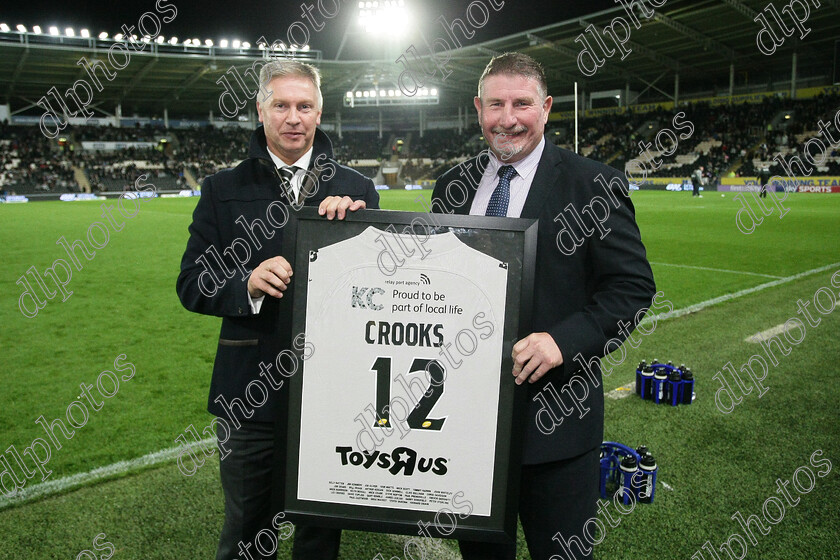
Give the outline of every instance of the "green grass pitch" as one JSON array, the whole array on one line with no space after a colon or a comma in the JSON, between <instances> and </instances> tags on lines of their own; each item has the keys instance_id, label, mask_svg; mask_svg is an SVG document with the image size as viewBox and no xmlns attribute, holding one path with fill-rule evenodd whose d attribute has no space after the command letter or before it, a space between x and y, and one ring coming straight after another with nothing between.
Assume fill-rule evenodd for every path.
<instances>
[{"instance_id":1,"label":"green grass pitch","mask_svg":"<svg viewBox=\"0 0 840 560\"><path fill-rule=\"evenodd\" d=\"M833 464L826 477L816 477L811 492L791 494L800 499L765 536L754 529L757 545L747 541L749 559L840 558L836 542L840 527L840 425L837 414L840 313L818 314L819 326L806 326L805 339L770 369L761 399L754 390L729 414L721 413L714 404L715 374L729 361L737 368L759 349L743 339L796 316L797 299L810 301L823 286L840 298L830 279L840 268L840 195L792 194L787 215L770 214L751 236L741 233L734 224L738 203L713 191L696 200L687 193L642 191L631 195L659 290L679 309L829 265L825 270L773 285L685 316L660 322L603 382L607 392L632 382L637 360L655 357L689 364L696 373L697 400L692 406L657 406L634 397L606 400L606 439L632 445L647 444L661 466L655 502L618 516L595 549L595 558L690 559L708 540L722 560L729 557L717 548L734 533L745 534L732 514L762 516L762 504L776 493L776 479L789 480L817 449ZM0 452L14 444L19 451L44 434L36 419L64 417L67 405L80 396L80 383L89 385L121 355L137 369L69 441L53 452L47 467L55 480L176 446L175 439L190 423L200 430L211 420L205 406L220 319L188 313L180 306L174 287L195 199L145 200L136 215L71 276L68 300L51 299L35 318L25 318L18 309L19 279L31 265L42 271L65 254L55 241L84 238L89 224L102 218L99 203L38 203L0 206L0 324L3 330L0 357ZM100 533L115 547L117 559L212 558L223 516L216 457L211 458L192 478L181 474L172 460L0 510L3 559L75 558ZM403 558L402 537L348 531L342 542L341 559ZM421 211L431 191L382 192L382 208ZM433 558L458 558L456 543L446 540ZM281 543L279 558L290 557L290 544ZM520 532L519 559L529 558Z\"/></svg>"}]
</instances>

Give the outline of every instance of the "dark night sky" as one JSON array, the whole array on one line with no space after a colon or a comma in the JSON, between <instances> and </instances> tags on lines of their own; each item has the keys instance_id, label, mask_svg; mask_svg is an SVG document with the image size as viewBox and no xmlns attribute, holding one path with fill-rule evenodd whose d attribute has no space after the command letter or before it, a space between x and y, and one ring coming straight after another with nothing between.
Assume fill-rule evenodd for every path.
<instances>
[{"instance_id":1,"label":"dark night sky","mask_svg":"<svg viewBox=\"0 0 840 560\"><path fill-rule=\"evenodd\" d=\"M255 44L260 35L270 40L285 40L289 25L302 19L301 3L313 4L316 0L221 2L217 0L189 3L184 0L157 0L162 6L173 5L179 10L175 19L163 25L161 33L166 38L176 35L181 40L191 37L213 39L217 44L220 38L237 39ZM13 27L21 23L30 28L39 24L45 31L50 25L71 26L78 30L86 26L94 36L105 30L112 36L118 32L122 24L135 25L141 14L147 11L155 12L155 0L135 2L103 1L54 1L32 0L6 3L0 11L0 21ZM490 8L490 22L468 42L474 43L549 24L616 6L611 0L568 1L556 0L504 0L504 6L497 12ZM310 47L322 50L325 58L334 58L346 30L357 10L357 0L322 0L326 10L333 10L336 4L340 5L338 16L330 20L323 20L314 9L316 21L324 21L326 28L310 37ZM436 36L439 29L435 21L442 14L450 21L456 17L464 19L464 12L470 2L466 0L405 0L415 12L415 28L424 29ZM354 41L349 41L341 58L381 58L382 52L354 50ZM502 0L477 0L489 7L492 1L498 5Z\"/></svg>"}]
</instances>

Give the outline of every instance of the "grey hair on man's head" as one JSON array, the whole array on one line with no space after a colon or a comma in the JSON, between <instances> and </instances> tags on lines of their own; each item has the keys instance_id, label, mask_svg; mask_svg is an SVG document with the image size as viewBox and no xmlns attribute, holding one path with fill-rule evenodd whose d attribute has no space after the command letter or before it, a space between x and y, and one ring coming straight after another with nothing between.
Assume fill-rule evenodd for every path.
<instances>
[{"instance_id":1,"label":"grey hair on man's head","mask_svg":"<svg viewBox=\"0 0 840 560\"><path fill-rule=\"evenodd\" d=\"M541 98L547 97L547 83L544 71L542 65L531 57L525 54L516 52L506 52L491 59L479 80L478 89L478 97L481 97L485 78L489 76L498 75L504 75L521 76L537 81L539 91Z\"/></svg>"},{"instance_id":2,"label":"grey hair on man's head","mask_svg":"<svg viewBox=\"0 0 840 560\"><path fill-rule=\"evenodd\" d=\"M271 95L268 85L274 78L290 76L301 77L308 79L314 84L317 94L317 103L319 111L323 106L323 99L320 88L321 80L319 69L309 64L292 60L273 60L264 64L260 70L259 78L261 86L261 93L258 97L262 100L270 99Z\"/></svg>"}]
</instances>

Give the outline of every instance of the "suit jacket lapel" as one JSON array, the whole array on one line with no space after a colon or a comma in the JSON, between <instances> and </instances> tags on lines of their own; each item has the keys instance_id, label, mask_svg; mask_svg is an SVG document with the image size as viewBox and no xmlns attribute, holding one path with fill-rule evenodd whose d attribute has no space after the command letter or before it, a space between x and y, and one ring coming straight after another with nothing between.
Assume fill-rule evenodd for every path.
<instances>
[{"instance_id":1,"label":"suit jacket lapel","mask_svg":"<svg viewBox=\"0 0 840 560\"><path fill-rule=\"evenodd\" d=\"M314 168L307 171L305 174L299 190L296 207L303 206L305 201L310 197L318 185L319 177L323 168L318 169Z\"/></svg>"},{"instance_id":2,"label":"suit jacket lapel","mask_svg":"<svg viewBox=\"0 0 840 560\"><path fill-rule=\"evenodd\" d=\"M558 149L547 138L545 146L521 214L521 218L539 218L544 206L544 200L550 191L558 187L561 177L561 169L562 159Z\"/></svg>"},{"instance_id":3,"label":"suit jacket lapel","mask_svg":"<svg viewBox=\"0 0 840 560\"><path fill-rule=\"evenodd\" d=\"M464 163L466 170L463 175L459 175L455 180L459 181L465 186L467 193L466 201L462 204L454 208L454 213L468 215L484 172L488 164L489 156L485 149L476 157Z\"/></svg>"}]
</instances>

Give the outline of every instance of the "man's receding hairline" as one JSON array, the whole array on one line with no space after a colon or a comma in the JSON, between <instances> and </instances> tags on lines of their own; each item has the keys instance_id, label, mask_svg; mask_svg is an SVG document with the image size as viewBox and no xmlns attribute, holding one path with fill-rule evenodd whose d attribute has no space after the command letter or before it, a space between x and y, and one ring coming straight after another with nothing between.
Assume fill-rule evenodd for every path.
<instances>
[{"instance_id":1,"label":"man's receding hairline","mask_svg":"<svg viewBox=\"0 0 840 560\"><path fill-rule=\"evenodd\" d=\"M510 70L504 70L488 74L480 79L479 86L479 98L482 98L482 92L484 85L486 79L497 76L502 76L521 77L536 82L538 94L542 88L542 84L539 76L531 73L525 73L520 71ZM547 89L541 97L540 102L548 96Z\"/></svg>"}]
</instances>

